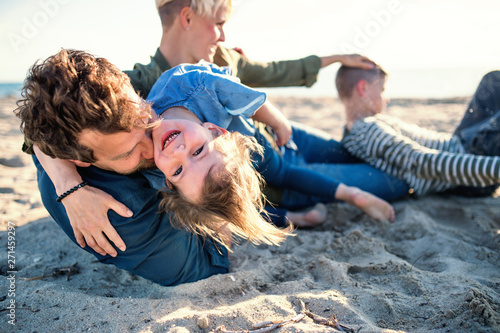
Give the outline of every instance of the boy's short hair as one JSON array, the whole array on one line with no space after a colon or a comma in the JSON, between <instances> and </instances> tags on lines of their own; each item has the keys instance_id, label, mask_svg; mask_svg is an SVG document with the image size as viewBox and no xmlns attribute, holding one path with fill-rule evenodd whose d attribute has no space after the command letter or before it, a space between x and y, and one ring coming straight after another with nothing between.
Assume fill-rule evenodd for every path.
<instances>
[{"instance_id":1,"label":"boy's short hair","mask_svg":"<svg viewBox=\"0 0 500 333\"><path fill-rule=\"evenodd\" d=\"M257 244L265 243L272 245L279 245L291 231L291 227L283 230L277 228L266 220L263 216L267 216L264 209L265 198L262 192L263 180L252 164L252 154L262 154L263 148L253 137L245 136L238 132L229 132L214 139L214 146L223 156L223 162L221 167L208 174L205 180L200 200L194 203L184 197L177 190L165 192L161 207L178 219L171 219L178 222L178 226L205 237L209 237L226 246L219 230L226 227L232 232L234 239L245 238L250 242Z\"/></svg>"},{"instance_id":2,"label":"boy's short hair","mask_svg":"<svg viewBox=\"0 0 500 333\"><path fill-rule=\"evenodd\" d=\"M147 127L143 120L151 115L151 108L147 105L138 105L138 101L132 101L127 93L133 91L128 77L106 59L97 57L83 51L63 49L40 63L35 63L31 68L25 80L21 99L17 103L16 115L21 119L21 130L27 139L38 146L42 152L54 158L79 160L90 163L96 162L92 150L78 143L79 134L85 129L95 130L104 134L111 134L123 131L129 133L134 126Z\"/></svg>"},{"instance_id":3,"label":"boy's short hair","mask_svg":"<svg viewBox=\"0 0 500 333\"><path fill-rule=\"evenodd\" d=\"M376 79L381 78L385 78L387 75L386 71L381 67L379 65L375 65L373 69L365 69L343 66L340 67L337 73L335 82L338 93L340 99L350 98L351 97L355 87L358 82L363 79L372 84Z\"/></svg>"},{"instance_id":4,"label":"boy's short hair","mask_svg":"<svg viewBox=\"0 0 500 333\"><path fill-rule=\"evenodd\" d=\"M163 28L169 28L172 24L175 18L181 11L185 7L189 7L197 14L201 16L214 16L221 7L226 6L231 10L232 8L232 0L165 0L161 1L157 0L156 3Z\"/></svg>"}]
</instances>

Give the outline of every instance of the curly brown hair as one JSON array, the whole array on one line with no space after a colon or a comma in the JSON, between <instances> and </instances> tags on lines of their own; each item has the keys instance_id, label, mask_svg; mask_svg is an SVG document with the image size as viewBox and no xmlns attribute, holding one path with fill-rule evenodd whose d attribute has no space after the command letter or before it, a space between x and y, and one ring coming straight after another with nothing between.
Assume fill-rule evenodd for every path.
<instances>
[{"instance_id":1,"label":"curly brown hair","mask_svg":"<svg viewBox=\"0 0 500 333\"><path fill-rule=\"evenodd\" d=\"M16 114L21 120L21 130L27 139L38 146L42 152L54 158L78 160L91 163L96 162L92 150L78 143L79 134L85 129L95 130L105 134L112 134L123 131L130 132L133 126L146 127L150 126L145 121L151 114L150 107L130 98L130 94L133 90L128 77L105 58L96 57L83 51L63 49L56 54L41 62L36 62L30 69L25 81L21 99L17 102Z\"/></svg>"},{"instance_id":2,"label":"curly brown hair","mask_svg":"<svg viewBox=\"0 0 500 333\"><path fill-rule=\"evenodd\" d=\"M245 136L237 132L229 132L214 139L214 147L224 156L222 166L208 173L203 186L200 200L194 202L185 197L176 189L165 189L164 196L160 207L171 214L172 221L177 226L204 237L212 238L229 249L224 240L224 228L232 232L233 242L243 238L255 244L261 244L278 245L284 241L287 236L292 235L292 227L279 229L269 222L269 218L264 209L266 199L262 192L264 182L261 176L252 165L252 154L262 154L264 148L252 137Z\"/></svg>"}]
</instances>

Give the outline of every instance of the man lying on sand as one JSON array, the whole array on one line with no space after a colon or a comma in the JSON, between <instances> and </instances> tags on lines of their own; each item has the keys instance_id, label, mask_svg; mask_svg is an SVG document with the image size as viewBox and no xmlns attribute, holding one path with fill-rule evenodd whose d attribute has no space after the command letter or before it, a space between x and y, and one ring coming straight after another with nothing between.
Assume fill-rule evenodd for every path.
<instances>
[{"instance_id":1,"label":"man lying on sand","mask_svg":"<svg viewBox=\"0 0 500 333\"><path fill-rule=\"evenodd\" d=\"M500 72L491 72L484 76L466 111L464 118L454 134L439 133L408 124L394 117L381 114L387 103L384 93L387 74L379 65L370 70L359 69L342 66L337 72L336 85L340 99L345 106L346 124L344 136L342 143L349 152L375 167L405 181L416 195L421 195L455 189L459 186L468 186L459 188L460 192L471 195L480 193L490 194L497 188L500 181L500 139Z\"/></svg>"},{"instance_id":2,"label":"man lying on sand","mask_svg":"<svg viewBox=\"0 0 500 333\"><path fill-rule=\"evenodd\" d=\"M18 102L17 116L21 119L23 132L40 150L54 157L71 161L78 166L78 172L85 181L58 196L52 183L35 156L33 158L38 170L38 183L44 205L53 218L72 240L76 241L66 210L60 201L78 191L87 184L97 187L117 198L134 212L133 216L123 217L111 211L108 216L119 234L128 245L127 249L115 257L109 255L103 256L88 248L101 262L111 264L163 285L173 285L197 280L228 271L229 263L226 249L217 246L210 240L204 241L183 230L172 228L167 213L159 213L160 194L150 183L163 178L162 174L152 169L145 176L145 171L153 167L153 147L149 127L150 108L140 100L132 88L128 77L104 58L96 58L83 52L63 50L32 68L25 82L24 99Z\"/></svg>"}]
</instances>

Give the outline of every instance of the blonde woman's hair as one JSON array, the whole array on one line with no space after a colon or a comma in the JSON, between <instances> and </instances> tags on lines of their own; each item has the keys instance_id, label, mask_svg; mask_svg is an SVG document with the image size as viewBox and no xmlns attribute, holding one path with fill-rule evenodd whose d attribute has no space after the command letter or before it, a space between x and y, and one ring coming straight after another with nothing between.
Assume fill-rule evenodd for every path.
<instances>
[{"instance_id":1,"label":"blonde woman's hair","mask_svg":"<svg viewBox=\"0 0 500 333\"><path fill-rule=\"evenodd\" d=\"M264 209L266 199L262 192L264 182L262 178L252 165L252 154L262 155L263 149L253 137L245 136L237 132L229 132L214 139L214 146L223 156L222 166L209 172L204 183L200 200L195 203L184 197L179 191L175 190L166 193L160 207L171 214L173 224L199 235L213 239L229 249L224 240L223 228L231 231L234 243L243 238L256 245L261 244L278 245L284 241L287 236L292 235L292 226L281 230L268 221L269 217Z\"/></svg>"},{"instance_id":2,"label":"blonde woman's hair","mask_svg":"<svg viewBox=\"0 0 500 333\"><path fill-rule=\"evenodd\" d=\"M163 26L169 28L173 22L176 16L181 12L182 8L186 7L190 7L196 14L207 17L210 16L215 16L220 9L225 6L230 10L232 9L232 0L171 0L169 1L163 1L157 2L158 11Z\"/></svg>"}]
</instances>

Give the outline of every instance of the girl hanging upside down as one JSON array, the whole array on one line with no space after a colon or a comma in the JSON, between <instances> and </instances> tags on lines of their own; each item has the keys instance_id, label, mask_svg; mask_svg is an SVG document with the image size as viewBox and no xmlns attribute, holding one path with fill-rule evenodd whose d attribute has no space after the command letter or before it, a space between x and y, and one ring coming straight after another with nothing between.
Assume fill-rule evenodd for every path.
<instances>
[{"instance_id":1,"label":"girl hanging upside down","mask_svg":"<svg viewBox=\"0 0 500 333\"><path fill-rule=\"evenodd\" d=\"M291 125L285 117L267 101L265 94L242 85L233 77L227 75L226 70L207 63L201 63L194 65L181 65L163 74L152 89L147 99L161 120L153 132L156 164L165 175L168 189L163 202L163 208L175 214L181 226L204 236L212 237L225 245L229 244L222 231L225 227L236 236L245 238L254 243L278 244L291 230L269 229L264 212L265 198L262 191L262 180L268 185L280 189L290 189L316 198L314 203L325 203L341 200L358 207L376 220L394 220L394 210L388 202L358 188L346 185L325 174L308 167L308 163L326 166L351 159L338 142L320 134L306 132L297 124Z\"/></svg>"}]
</instances>

